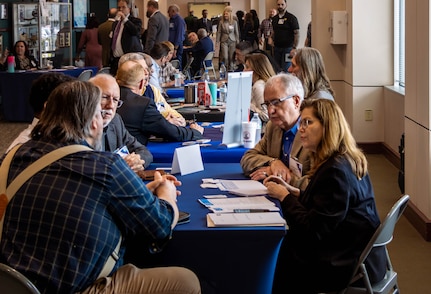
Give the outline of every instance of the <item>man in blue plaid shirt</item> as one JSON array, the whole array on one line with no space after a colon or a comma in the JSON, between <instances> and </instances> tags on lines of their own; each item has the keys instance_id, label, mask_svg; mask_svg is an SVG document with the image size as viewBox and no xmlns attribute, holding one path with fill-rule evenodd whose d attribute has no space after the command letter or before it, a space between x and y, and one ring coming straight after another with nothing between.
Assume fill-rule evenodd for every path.
<instances>
[{"instance_id":1,"label":"man in blue plaid shirt","mask_svg":"<svg viewBox=\"0 0 431 294\"><path fill-rule=\"evenodd\" d=\"M95 150L82 151L65 156L44 168L24 183L8 204L5 214L1 246L0 261L16 269L30 279L42 293L201 293L198 278L188 269L177 267L140 269L130 264L123 265L124 246L120 241L136 235L145 236L150 242L154 240L169 239L178 219L178 209L176 203L178 181L172 176L162 176L157 172L154 181L145 185L120 156L113 153L100 151L103 126L101 111L101 90L89 82L71 81L60 85L51 93L42 116L32 132L32 139L20 147L13 158L9 170L7 184L17 177L25 168L42 156L60 147L76 144L88 146ZM106 261L114 259L106 274L102 274Z\"/></svg>"}]
</instances>

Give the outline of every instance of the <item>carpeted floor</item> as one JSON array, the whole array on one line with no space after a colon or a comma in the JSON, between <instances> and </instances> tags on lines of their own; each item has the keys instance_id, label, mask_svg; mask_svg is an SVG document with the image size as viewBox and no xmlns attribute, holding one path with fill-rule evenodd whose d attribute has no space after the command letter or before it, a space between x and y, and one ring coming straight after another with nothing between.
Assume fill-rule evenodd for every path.
<instances>
[{"instance_id":1,"label":"carpeted floor","mask_svg":"<svg viewBox=\"0 0 431 294\"><path fill-rule=\"evenodd\" d=\"M394 239L388 247L394 268L399 273L399 284L401 292L405 294L431 293L431 242L426 242L405 218L402 216L396 227ZM398 199L401 195L397 182L398 170L382 155L368 155L370 174L375 192L377 205L381 218L384 218L392 206ZM0 145L0 154L3 154L9 145L18 134L27 127L28 123L11 123L0 121L0 132L1 136Z\"/></svg>"}]
</instances>

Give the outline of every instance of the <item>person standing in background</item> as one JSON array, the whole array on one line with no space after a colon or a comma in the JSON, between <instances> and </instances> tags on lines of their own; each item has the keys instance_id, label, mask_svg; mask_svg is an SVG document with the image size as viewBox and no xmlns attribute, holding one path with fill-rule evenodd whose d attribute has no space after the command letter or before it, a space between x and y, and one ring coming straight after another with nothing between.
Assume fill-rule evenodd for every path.
<instances>
[{"instance_id":1,"label":"person standing in background","mask_svg":"<svg viewBox=\"0 0 431 294\"><path fill-rule=\"evenodd\" d=\"M299 24L297 18L292 14L287 11L287 0L277 0L277 6L278 14L272 18L273 33L272 38L274 42L274 58L278 64L279 64L283 71L287 72L288 68L290 65L290 59L293 55L298 45L299 39Z\"/></svg>"},{"instance_id":2,"label":"person standing in background","mask_svg":"<svg viewBox=\"0 0 431 294\"><path fill-rule=\"evenodd\" d=\"M170 18L169 21L169 40L174 46L174 50L173 59L178 59L180 67L179 70L183 69L182 68L182 64L183 44L185 37L185 29L186 25L183 18L179 15L179 9L178 5L174 4L168 7L168 14Z\"/></svg>"},{"instance_id":3,"label":"person standing in background","mask_svg":"<svg viewBox=\"0 0 431 294\"><path fill-rule=\"evenodd\" d=\"M203 9L202 12L202 18L200 18L197 22L196 27L197 31L201 28L207 29L206 30L209 35L212 35L213 30L212 29L212 22L209 18L208 20L208 11L207 9Z\"/></svg>"},{"instance_id":4,"label":"person standing in background","mask_svg":"<svg viewBox=\"0 0 431 294\"><path fill-rule=\"evenodd\" d=\"M149 19L147 28L144 49L145 53L149 54L155 44L163 41L167 41L169 37L169 22L167 18L159 11L159 6L157 1L153 0L149 0L147 4L147 10L146 15Z\"/></svg>"},{"instance_id":5,"label":"person standing in background","mask_svg":"<svg viewBox=\"0 0 431 294\"><path fill-rule=\"evenodd\" d=\"M268 18L264 19L261 23L259 27L258 32L259 44L264 48L262 49L268 52L272 57L273 53L273 44L272 40L269 42L271 35L273 34L272 19L277 13L276 9L269 9L269 13Z\"/></svg>"},{"instance_id":6,"label":"person standing in background","mask_svg":"<svg viewBox=\"0 0 431 294\"><path fill-rule=\"evenodd\" d=\"M110 32L111 34L113 24L115 20L115 17L117 13L117 8L110 8L109 12L108 13L108 18L106 21L99 25L98 30L98 42L102 47L102 66L105 67L109 67L110 65L111 43Z\"/></svg>"},{"instance_id":7,"label":"person standing in background","mask_svg":"<svg viewBox=\"0 0 431 294\"><path fill-rule=\"evenodd\" d=\"M131 5L130 0L118 0L118 10L112 30L112 37L111 48L112 52L111 69L111 74L115 76L118 66L118 60L123 54L131 52L142 52L142 45L140 40L142 23L141 19L131 16Z\"/></svg>"},{"instance_id":8,"label":"person standing in background","mask_svg":"<svg viewBox=\"0 0 431 294\"><path fill-rule=\"evenodd\" d=\"M80 55L85 46L85 66L96 66L100 69L102 66L102 47L98 41L98 29L99 23L94 13L90 13L90 16L87 21L86 27L81 35L78 46L77 51L77 55L76 60L80 61Z\"/></svg>"},{"instance_id":9,"label":"person standing in background","mask_svg":"<svg viewBox=\"0 0 431 294\"><path fill-rule=\"evenodd\" d=\"M194 11L192 10L190 11L188 16L184 18L184 20L186 24L187 33L194 32L198 31L197 30L196 24L197 24L198 19L195 15L194 17Z\"/></svg>"},{"instance_id":10,"label":"person standing in background","mask_svg":"<svg viewBox=\"0 0 431 294\"><path fill-rule=\"evenodd\" d=\"M224 9L223 16L219 22L217 31L217 35L216 39L220 46L220 52L219 56L220 62L224 62L229 71L233 71L235 67L234 64L234 54L236 45L240 42L240 39L238 23L233 17L231 8L228 6Z\"/></svg>"},{"instance_id":11,"label":"person standing in background","mask_svg":"<svg viewBox=\"0 0 431 294\"><path fill-rule=\"evenodd\" d=\"M311 21L310 21L307 28L307 35L304 43L304 47L311 47Z\"/></svg>"}]
</instances>

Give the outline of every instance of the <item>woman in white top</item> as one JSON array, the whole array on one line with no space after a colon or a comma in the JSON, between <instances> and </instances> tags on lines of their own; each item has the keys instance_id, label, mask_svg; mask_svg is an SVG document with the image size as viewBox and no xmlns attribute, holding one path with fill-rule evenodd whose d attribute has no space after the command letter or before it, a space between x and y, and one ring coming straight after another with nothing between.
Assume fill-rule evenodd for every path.
<instances>
[{"instance_id":1,"label":"woman in white top","mask_svg":"<svg viewBox=\"0 0 431 294\"><path fill-rule=\"evenodd\" d=\"M245 56L245 64L244 71L253 71L252 84L252 89L250 109L253 113L255 112L259 114L259 117L264 125L269 120L267 109L266 107L261 105L264 101L264 89L266 81L272 76L276 75L268 58L264 54L258 53L254 53Z\"/></svg>"}]
</instances>

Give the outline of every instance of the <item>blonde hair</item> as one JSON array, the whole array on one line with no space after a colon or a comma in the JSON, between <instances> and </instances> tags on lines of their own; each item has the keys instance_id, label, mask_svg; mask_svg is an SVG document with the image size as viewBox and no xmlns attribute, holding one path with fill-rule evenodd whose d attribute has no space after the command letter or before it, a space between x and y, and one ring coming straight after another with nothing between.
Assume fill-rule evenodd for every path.
<instances>
[{"instance_id":1,"label":"blonde hair","mask_svg":"<svg viewBox=\"0 0 431 294\"><path fill-rule=\"evenodd\" d=\"M248 61L250 67L253 71L253 75L256 75L257 79L260 79L266 82L268 79L276 74L268 58L268 57L261 53L254 53L252 54L246 55L245 59L246 63Z\"/></svg>"},{"instance_id":2,"label":"blonde hair","mask_svg":"<svg viewBox=\"0 0 431 294\"><path fill-rule=\"evenodd\" d=\"M306 108L311 108L315 117L320 121L323 127L323 133L322 138L315 152L311 153L312 165L308 175L313 175L319 167L331 157L338 154L346 157L350 164L353 172L359 180L367 174L367 161L365 156L361 150L358 147L347 122L341 109L334 101L326 99L304 99L300 107L301 112Z\"/></svg>"},{"instance_id":3,"label":"blonde hair","mask_svg":"<svg viewBox=\"0 0 431 294\"><path fill-rule=\"evenodd\" d=\"M303 47L305 48L298 49L294 57L296 63L299 68L300 72L298 76L303 84L306 98L312 96L316 92L321 90L326 91L335 96L334 92L331 86L330 81L326 73L324 62L322 56L318 50L310 47Z\"/></svg>"},{"instance_id":4,"label":"blonde hair","mask_svg":"<svg viewBox=\"0 0 431 294\"><path fill-rule=\"evenodd\" d=\"M173 44L169 41L163 41L159 43L166 45L169 49L169 51L173 52L175 48Z\"/></svg>"}]
</instances>

